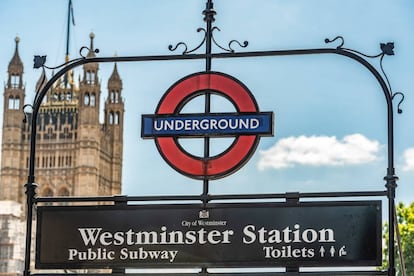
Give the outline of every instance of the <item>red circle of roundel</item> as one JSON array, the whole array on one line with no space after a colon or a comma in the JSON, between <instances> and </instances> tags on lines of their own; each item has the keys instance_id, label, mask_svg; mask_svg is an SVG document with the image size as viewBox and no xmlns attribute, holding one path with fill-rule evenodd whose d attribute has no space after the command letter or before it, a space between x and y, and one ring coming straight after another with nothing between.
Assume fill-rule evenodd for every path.
<instances>
[{"instance_id":1,"label":"red circle of roundel","mask_svg":"<svg viewBox=\"0 0 414 276\"><path fill-rule=\"evenodd\" d=\"M190 177L198 179L215 179L223 177L237 170L246 163L254 152L258 144L260 138L256 135L239 135L225 152L216 156L206 158L196 157L188 153L179 146L177 140L172 137L159 137L155 138L155 142L160 153L170 166L181 173ZM208 91L223 95L231 100L238 112L258 112L257 104L251 92L238 80L228 75L217 72L202 72L187 76L177 82L165 93L158 106L156 112L157 115L164 114L176 114L187 100L193 96L198 95L204 91Z\"/></svg>"}]
</instances>

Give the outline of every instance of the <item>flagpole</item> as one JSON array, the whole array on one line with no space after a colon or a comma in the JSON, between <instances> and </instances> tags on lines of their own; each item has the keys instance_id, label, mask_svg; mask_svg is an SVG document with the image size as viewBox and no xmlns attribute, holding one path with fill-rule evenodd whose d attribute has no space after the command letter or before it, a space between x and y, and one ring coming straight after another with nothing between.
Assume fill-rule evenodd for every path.
<instances>
[{"instance_id":1,"label":"flagpole","mask_svg":"<svg viewBox=\"0 0 414 276\"><path fill-rule=\"evenodd\" d=\"M72 24L74 25L73 9L72 0L68 0L68 4L67 21L67 27L66 42L66 46L65 63L69 62L69 52L70 34L70 28L71 24L70 20L72 16ZM72 80L70 79L72 72L73 71L71 71L64 75L64 87L67 88L68 83L71 84L72 84ZM73 93L72 91L71 94ZM72 94L71 97L73 96Z\"/></svg>"},{"instance_id":2,"label":"flagpole","mask_svg":"<svg viewBox=\"0 0 414 276\"><path fill-rule=\"evenodd\" d=\"M68 0L68 6L67 23L67 28L66 45L66 51L65 62L68 62L69 60L69 47L70 29L70 18L71 14L72 0Z\"/></svg>"}]
</instances>

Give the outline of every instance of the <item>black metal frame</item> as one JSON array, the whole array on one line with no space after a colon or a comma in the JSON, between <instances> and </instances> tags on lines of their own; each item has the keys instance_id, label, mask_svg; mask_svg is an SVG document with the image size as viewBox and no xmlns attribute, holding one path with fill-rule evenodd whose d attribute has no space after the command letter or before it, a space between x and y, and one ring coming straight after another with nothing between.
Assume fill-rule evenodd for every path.
<instances>
[{"instance_id":1,"label":"black metal frame","mask_svg":"<svg viewBox=\"0 0 414 276\"><path fill-rule=\"evenodd\" d=\"M30 107L32 111L28 179L25 185L27 198L26 242L24 276L30 276L33 207L37 204L43 202L109 202L117 204L125 204L129 202L172 201L200 201L206 206L209 202L217 200L249 200L284 199L289 202L296 201L303 198L372 197L387 197L388 201L389 238L388 251L389 265L387 271L345 271L299 272L299 268L286 268L286 272L226 273L209 273L206 268L201 268L201 273L190 273L184 275L210 275L214 276L239 275L339 275L385 275L396 276L394 245L395 238L394 231L395 194L398 178L395 173L394 162L394 114L392 101L398 94L401 98L398 107L398 113L401 113L400 105L404 99L404 94L400 92L393 93L387 77L382 66L383 58L387 55L393 55L393 43L381 44L381 53L372 56L344 47L344 40L340 35L332 40L326 39L324 43L328 44L339 41L339 46L331 48L301 49L283 50L235 52L231 45L236 44L243 48L247 47L248 41L241 43L236 40L231 40L226 48L217 43L213 35L215 30L221 30L217 27L213 27L215 12L212 0L206 0L206 8L203 12L206 29L202 28L197 29L197 32L204 32L204 38L198 46L190 51L184 42L179 42L175 46L169 45L169 50L174 51L180 47L184 48L183 54L142 56L106 57L87 58L81 53L88 47L81 47L80 52L80 58L69 61L57 67L51 68L45 65L46 57L34 56L34 68L59 69L37 94L32 104L26 105L24 109ZM367 69L377 81L384 95L387 105L388 165L385 178L384 176L386 190L379 191L353 192L305 193L230 195L208 195L209 179L203 179L203 193L199 195L171 196L118 196L96 197L36 197L35 168L37 117L42 101L48 91L56 81L70 70L78 66L89 63L131 62L205 59L206 63L205 72L211 71L211 59L305 55L330 54L344 56L357 62ZM205 137L204 142L204 157L208 158L210 154L209 137ZM370 58L380 58L380 73L367 59ZM205 112L210 113L210 94L206 91ZM124 275L123 271L115 271L111 274L105 273L94 274L99 276L114 275ZM205 44L205 54L193 54L200 48ZM222 49L222 53L212 53L212 45ZM149 275L154 276L163 274L131 273L127 275ZM32 275L43 276L52 274L37 273ZM76 273L72 275L95 275L89 273L83 274ZM174 273L168 275L183 275ZM94 52L100 52L97 48Z\"/></svg>"},{"instance_id":2,"label":"black metal frame","mask_svg":"<svg viewBox=\"0 0 414 276\"><path fill-rule=\"evenodd\" d=\"M176 222L196 218L203 219L199 212L206 214L215 220L225 221L227 229L232 229L235 233L248 223L261 227L276 227L275 224L292 225L297 222L304 223L303 219L324 214L328 216L321 222L326 225L329 221L329 228L333 227L334 231L342 229L340 234L335 236L335 244L347 244L348 251L354 251L354 256L344 261L330 258L324 259L324 267L337 267L341 266L352 267L371 267L381 265L382 257L381 245L383 241L377 237L382 237L382 211L380 200L313 201L301 202L291 200L287 202L221 203L210 203L207 210L202 210L202 203L187 203L161 204L157 203L147 204L119 205L39 206L37 211L36 262L39 269L56 269L60 268L77 269L111 267L112 269L129 267L136 268L133 261L110 260L104 263L66 261L50 252L57 248L64 249L67 241L72 241L76 239L70 229L75 229L81 225L99 225L109 231L113 230L120 231L119 224L129 223L128 228L123 224L122 229L141 229L147 225L153 226L159 224L169 229L173 229ZM215 254L206 249L208 245L195 243L180 249L187 256L176 262L169 263L140 261L140 269L147 269L155 268L162 269L205 267L224 268L249 268L254 267L271 268L288 266L292 268L300 264L304 268L321 266L318 259L284 260L273 259L263 260L253 260L249 258L255 255L255 250L242 250L242 240L235 239L233 243L213 252L228 251L219 253L224 257L214 259ZM376 249L372 252L363 252L348 249L356 246L351 239L360 241L357 232L371 228L370 236L364 236L364 244L360 249ZM341 221L345 224L340 224L338 217L348 217L351 208L355 208L352 213L353 218ZM176 250L175 245L164 244L162 250ZM295 244L295 249L311 245L301 242ZM191 259L190 255L199 251L204 251L197 257ZM353 231L348 232L344 225L352 224ZM145 243L147 250L155 249L151 244ZM234 261L232 252L238 260L243 254L242 261ZM67 248L79 248L77 244L73 243ZM295 209L299 210L299 217L293 216ZM51 237L57 230L62 236ZM52 218L65 218L59 223ZM118 250L109 246L106 251ZM122 218L117 218L121 212L126 216ZM155 217L156 221L144 223L149 220ZM376 215L364 213L369 210ZM237 216L238 220L233 220L233 215ZM313 211L309 211L309 207L314 207ZM304 227L315 227L308 224ZM184 231L190 230L185 227Z\"/></svg>"}]
</instances>

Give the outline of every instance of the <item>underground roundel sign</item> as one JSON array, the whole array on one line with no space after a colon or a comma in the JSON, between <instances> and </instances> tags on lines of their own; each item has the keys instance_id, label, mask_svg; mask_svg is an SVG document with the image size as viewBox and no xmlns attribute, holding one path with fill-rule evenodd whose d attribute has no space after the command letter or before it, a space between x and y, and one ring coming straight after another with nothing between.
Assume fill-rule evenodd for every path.
<instances>
[{"instance_id":1,"label":"underground roundel sign","mask_svg":"<svg viewBox=\"0 0 414 276\"><path fill-rule=\"evenodd\" d=\"M153 138L160 153L167 163L177 171L189 177L197 179L215 179L224 177L236 171L246 163L255 151L261 136L273 136L273 112L260 112L257 104L252 94L245 85L233 77L220 72L200 72L185 77L172 85L162 97L154 114L148 115L142 115L142 124L141 137L146 138ZM236 111L225 113L214 113L209 111L211 103L209 99L210 95L219 95L230 101ZM180 144L180 139L204 139L204 156L196 156L185 150ZM234 137L234 140L228 148L218 155L210 156L209 151L210 140L221 137ZM184 106L197 97L205 95L205 105L202 113L181 113Z\"/></svg>"}]
</instances>

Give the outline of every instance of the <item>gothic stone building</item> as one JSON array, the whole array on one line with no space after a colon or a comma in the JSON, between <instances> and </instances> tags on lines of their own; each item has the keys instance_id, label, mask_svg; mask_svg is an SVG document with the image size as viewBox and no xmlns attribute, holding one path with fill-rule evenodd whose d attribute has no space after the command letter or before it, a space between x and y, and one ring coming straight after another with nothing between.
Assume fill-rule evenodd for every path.
<instances>
[{"instance_id":1,"label":"gothic stone building","mask_svg":"<svg viewBox=\"0 0 414 276\"><path fill-rule=\"evenodd\" d=\"M35 164L36 172L36 182L39 186L36 193L41 196L99 196L121 194L123 139L124 101L121 94L122 88L122 82L115 64L111 75L107 83L108 90L104 104L103 122L100 121L101 84L99 78L99 65L95 63L84 64L77 85L74 80L74 73L71 72L54 84L47 94L40 109L37 120L37 143ZM24 210L26 201L24 185L27 181L29 161L29 147L31 114L25 108L27 120L23 121L24 117L25 88L23 78L23 64L19 55L19 38L16 38L15 52L8 66L8 78L4 88L4 99L0 180L0 201L20 203ZM0 239L0 253L5 247L4 242L11 243L3 233L8 232L2 228L2 235ZM87 57L95 57L93 41L95 35L91 34L89 51ZM44 70L36 86L38 92L47 79ZM0 264L0 276L11 268ZM5 262L6 257L0 254L0 263Z\"/></svg>"}]
</instances>

